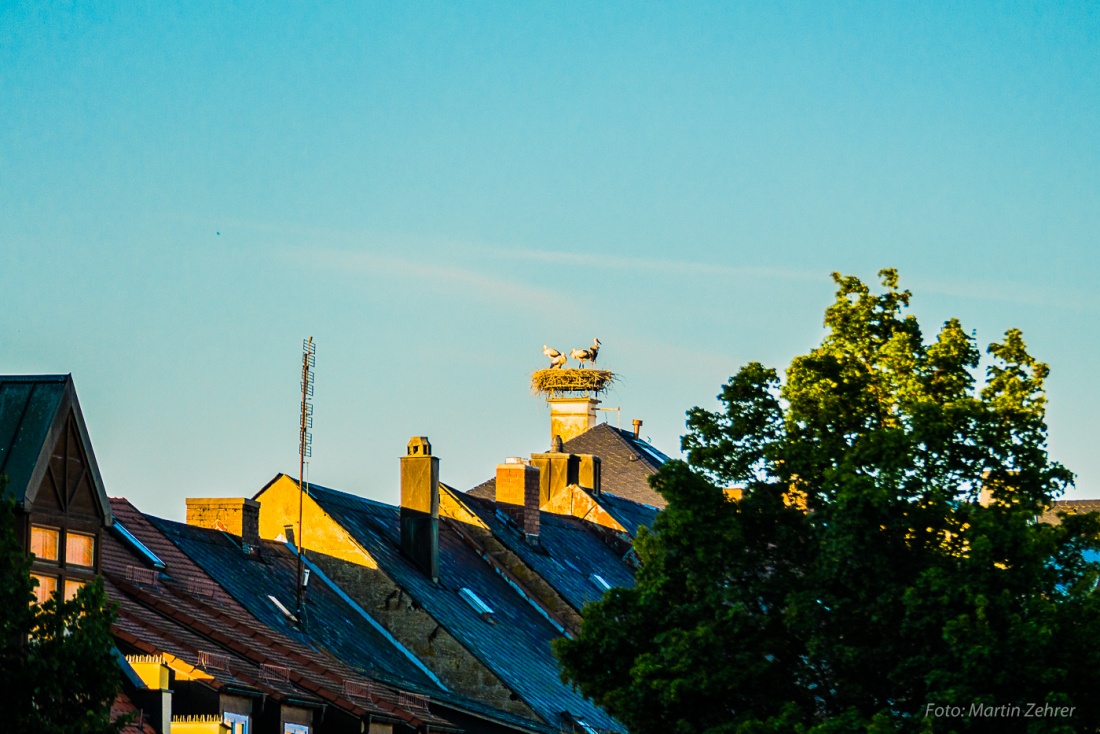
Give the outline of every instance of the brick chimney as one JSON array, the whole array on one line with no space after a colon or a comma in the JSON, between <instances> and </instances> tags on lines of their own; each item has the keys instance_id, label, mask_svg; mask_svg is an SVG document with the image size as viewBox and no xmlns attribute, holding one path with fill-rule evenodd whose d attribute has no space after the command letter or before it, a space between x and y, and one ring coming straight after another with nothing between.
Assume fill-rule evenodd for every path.
<instances>
[{"instance_id":1,"label":"brick chimney","mask_svg":"<svg viewBox=\"0 0 1100 734\"><path fill-rule=\"evenodd\" d=\"M260 546L259 520L260 502L245 498L186 498L186 523L195 526L221 530L240 537L244 545L252 548Z\"/></svg>"},{"instance_id":2,"label":"brick chimney","mask_svg":"<svg viewBox=\"0 0 1100 734\"><path fill-rule=\"evenodd\" d=\"M413 562L434 581L438 580L439 458L432 456L430 441L426 437L414 437L409 440L406 456L401 457L400 486L401 490L400 505L400 545L402 553Z\"/></svg>"},{"instance_id":3,"label":"brick chimney","mask_svg":"<svg viewBox=\"0 0 1100 734\"><path fill-rule=\"evenodd\" d=\"M496 475L496 500L500 510L510 517L524 533L528 542L537 543L540 527L540 470L519 458L508 458L505 463L497 466Z\"/></svg>"},{"instance_id":4,"label":"brick chimney","mask_svg":"<svg viewBox=\"0 0 1100 734\"><path fill-rule=\"evenodd\" d=\"M546 399L550 409L550 435L552 443L558 435L562 441L567 441L589 430L597 425L597 416L596 407L600 401L594 398L586 397L555 397Z\"/></svg>"}]
</instances>

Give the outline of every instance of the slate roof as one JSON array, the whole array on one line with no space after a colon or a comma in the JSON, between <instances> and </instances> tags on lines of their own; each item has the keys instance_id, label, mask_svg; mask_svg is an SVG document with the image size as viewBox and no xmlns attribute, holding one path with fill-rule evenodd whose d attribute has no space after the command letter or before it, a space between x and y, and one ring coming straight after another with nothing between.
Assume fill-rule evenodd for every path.
<instances>
[{"instance_id":1,"label":"slate roof","mask_svg":"<svg viewBox=\"0 0 1100 734\"><path fill-rule=\"evenodd\" d=\"M563 450L568 453L597 455L601 460L601 494L610 494L659 509L666 505L665 499L648 485L648 477L659 469L669 458L647 442L634 438L632 432L624 431L605 423L596 426L564 443ZM469 490L467 494L486 499L495 499L495 477Z\"/></svg>"},{"instance_id":2,"label":"slate roof","mask_svg":"<svg viewBox=\"0 0 1100 734\"><path fill-rule=\"evenodd\" d=\"M634 438L632 434L604 422L562 444L564 451L577 454L593 454L601 457L601 493L607 493L662 509L666 504L665 499L648 485L648 477L659 469L669 458L646 441Z\"/></svg>"},{"instance_id":3,"label":"slate roof","mask_svg":"<svg viewBox=\"0 0 1100 734\"><path fill-rule=\"evenodd\" d=\"M228 535L145 516L123 499L112 499L118 527L123 527L166 566L152 584L149 573L135 581L132 569L143 567L154 570L149 558L115 534L106 534L103 546L103 562L110 597L121 604L120 617L114 631L118 639L143 652L167 652L194 666L200 650L228 655L232 660L232 672L215 668L205 671L214 677L212 687L230 684L301 702L329 703L354 716L368 715L393 721L417 720L438 728L449 728L449 721L403 700L403 689L418 693L428 687L422 683L403 683L394 690L374 683L375 679L316 649L291 625L289 635L282 628L266 625L171 541L191 529L218 539L209 545L231 549L225 556L209 551L220 565L229 565L228 578L239 565L231 557L248 558ZM274 551L284 558L289 553L280 546L263 549L264 558L236 591L244 601L260 599L275 608L263 595L267 576L280 561L267 562ZM363 695L347 695L348 682L357 684ZM287 680L270 675L271 670L287 670ZM384 648L377 657L387 659ZM170 534L158 529L164 523Z\"/></svg>"},{"instance_id":4,"label":"slate roof","mask_svg":"<svg viewBox=\"0 0 1100 734\"><path fill-rule=\"evenodd\" d=\"M602 493L596 500L601 506L626 529L630 536L635 537L640 526L652 527L659 510L655 507L619 497L611 494Z\"/></svg>"},{"instance_id":5,"label":"slate roof","mask_svg":"<svg viewBox=\"0 0 1100 734\"><path fill-rule=\"evenodd\" d=\"M549 731L556 731L563 724L562 711L599 729L623 731L622 725L561 680L549 643L560 636L558 630L484 561L456 532L441 522L439 529L439 584L434 583L400 553L399 508L312 484L310 490L312 498L368 551L388 577L414 599L428 613L547 722ZM459 593L462 588L470 589L493 610L494 623L484 620Z\"/></svg>"},{"instance_id":6,"label":"slate roof","mask_svg":"<svg viewBox=\"0 0 1100 734\"><path fill-rule=\"evenodd\" d=\"M605 591L592 576L596 574L611 586L629 588L634 586L633 572L617 551L601 539L599 530L588 522L569 516L540 513L539 547L534 547L525 541L522 531L517 526L498 515L495 502L467 495L464 500L468 508L487 524L495 537L547 582L578 612L586 603L600 599Z\"/></svg>"},{"instance_id":7,"label":"slate roof","mask_svg":"<svg viewBox=\"0 0 1100 734\"><path fill-rule=\"evenodd\" d=\"M25 500L31 502L46 469L56 435L64 427L62 422L67 415L67 408L71 407L76 417L76 424L87 455L90 478L104 512L106 525L111 523L111 513L79 405L71 375L48 375L14 376L0 376L0 476L6 476L8 481L0 496L14 498L22 507Z\"/></svg>"}]
</instances>

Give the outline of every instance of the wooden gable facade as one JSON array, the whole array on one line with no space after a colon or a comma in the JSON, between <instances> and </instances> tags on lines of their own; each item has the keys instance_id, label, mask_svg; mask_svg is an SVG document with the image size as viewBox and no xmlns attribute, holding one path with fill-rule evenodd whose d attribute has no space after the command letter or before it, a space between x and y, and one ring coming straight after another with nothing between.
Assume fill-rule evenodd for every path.
<instances>
[{"instance_id":1,"label":"wooden gable facade","mask_svg":"<svg viewBox=\"0 0 1100 734\"><path fill-rule=\"evenodd\" d=\"M102 533L112 522L111 511L70 374L54 376L0 376L0 476L5 483L2 495L15 501L20 538L26 551L35 555L32 574L38 581L38 599L44 602L55 590L68 598L100 572Z\"/></svg>"}]
</instances>

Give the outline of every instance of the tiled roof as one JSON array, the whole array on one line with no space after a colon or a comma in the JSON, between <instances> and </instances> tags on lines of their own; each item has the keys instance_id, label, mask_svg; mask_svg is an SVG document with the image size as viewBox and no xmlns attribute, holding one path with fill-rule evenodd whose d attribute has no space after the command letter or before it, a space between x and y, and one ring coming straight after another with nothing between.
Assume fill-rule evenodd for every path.
<instances>
[{"instance_id":1,"label":"tiled roof","mask_svg":"<svg viewBox=\"0 0 1100 734\"><path fill-rule=\"evenodd\" d=\"M1079 513L1100 512L1100 500L1092 500L1065 500L1055 501L1052 508L1041 517L1041 521L1055 525L1060 524L1061 521L1057 513L1077 514Z\"/></svg>"},{"instance_id":2,"label":"tiled roof","mask_svg":"<svg viewBox=\"0 0 1100 734\"><path fill-rule=\"evenodd\" d=\"M576 454L591 454L601 457L601 493L614 495L656 508L663 508L666 504L664 498L649 486L648 479L669 458L647 442L634 438L633 434L604 423L596 426L563 444L563 451ZM469 490L467 494L486 499L495 499L495 478L491 478Z\"/></svg>"},{"instance_id":3,"label":"tiled roof","mask_svg":"<svg viewBox=\"0 0 1100 734\"><path fill-rule=\"evenodd\" d=\"M121 734L157 734L156 730L144 719L143 715L126 694L120 692L112 704L111 709L111 721L117 721L121 716L133 715L133 720L121 729Z\"/></svg>"},{"instance_id":4,"label":"tiled roof","mask_svg":"<svg viewBox=\"0 0 1100 734\"><path fill-rule=\"evenodd\" d=\"M450 723L424 709L406 709L400 690L422 693L424 685L403 683L391 689L317 649L293 627L290 635L273 626L265 625L156 527L166 521L144 516L125 500L113 499L116 519L167 566L155 583L131 583L124 577L146 560L112 535L105 536L103 555L110 595L123 606L115 636L147 653L167 652L192 665L197 661L197 649L229 655L232 660L231 672L211 668L214 688L230 677L238 685L276 695L292 695L296 700L326 702L354 716L370 715L377 718L423 722L435 728L448 728ZM261 591L254 582L270 572L272 564L258 562L255 576L239 594L253 600ZM224 532L195 530L222 538L241 558L246 556ZM278 546L264 549L265 560L273 551L285 556L287 550ZM356 684L363 695L348 696L348 683ZM270 675L271 669L288 673L284 681Z\"/></svg>"},{"instance_id":5,"label":"tiled roof","mask_svg":"<svg viewBox=\"0 0 1100 734\"><path fill-rule=\"evenodd\" d=\"M558 667L549 644L560 635L556 628L489 566L453 529L441 522L439 530L439 584L434 583L400 553L399 508L312 484L310 496L372 555L386 575L408 594L447 631L509 687L555 730L562 724L562 711L601 729L623 731L622 725L560 680ZM484 620L459 593L462 588L469 589L492 608L495 623Z\"/></svg>"},{"instance_id":6,"label":"tiled roof","mask_svg":"<svg viewBox=\"0 0 1100 734\"><path fill-rule=\"evenodd\" d=\"M601 578L611 586L633 588L634 578L631 569L623 559L622 555L601 538L602 529L577 518L541 512L538 547L534 547L526 541L520 529L497 514L495 502L466 495L464 502L489 528L496 538L548 583L578 612L586 603L600 599L605 590L593 576Z\"/></svg>"}]
</instances>

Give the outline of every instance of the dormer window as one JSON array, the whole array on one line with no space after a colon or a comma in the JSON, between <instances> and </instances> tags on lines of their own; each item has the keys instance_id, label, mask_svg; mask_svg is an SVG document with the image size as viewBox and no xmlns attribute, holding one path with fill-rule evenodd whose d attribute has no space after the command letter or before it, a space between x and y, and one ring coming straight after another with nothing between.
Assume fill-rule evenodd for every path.
<instances>
[{"instance_id":1,"label":"dormer window","mask_svg":"<svg viewBox=\"0 0 1100 734\"><path fill-rule=\"evenodd\" d=\"M67 532L66 537L66 565L90 568L94 566L95 536L76 532Z\"/></svg>"},{"instance_id":2,"label":"dormer window","mask_svg":"<svg viewBox=\"0 0 1100 734\"><path fill-rule=\"evenodd\" d=\"M60 533L59 529L40 526L31 526L31 551L36 557L36 561L49 562L57 562L59 558L59 539Z\"/></svg>"},{"instance_id":3,"label":"dormer window","mask_svg":"<svg viewBox=\"0 0 1100 734\"><path fill-rule=\"evenodd\" d=\"M64 599L67 601L73 599L76 595L80 588L84 586L86 582L81 580L73 579L66 579L64 583Z\"/></svg>"},{"instance_id":4,"label":"dormer window","mask_svg":"<svg viewBox=\"0 0 1100 734\"><path fill-rule=\"evenodd\" d=\"M38 574L31 574L32 579L37 580L38 584L34 591L35 592L36 602L40 605L45 603L57 589L58 581L57 577Z\"/></svg>"}]
</instances>

